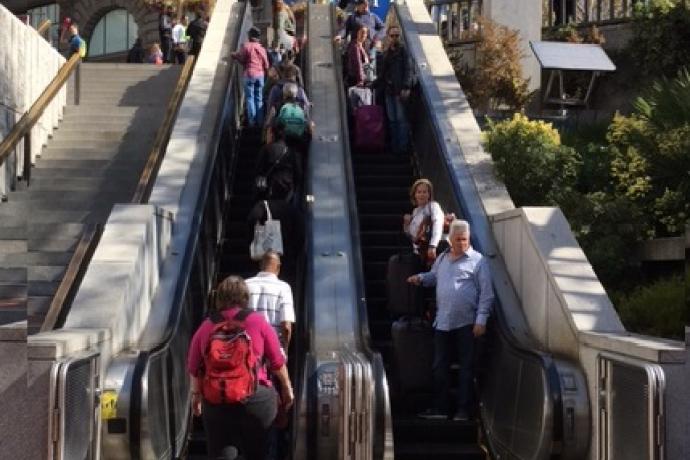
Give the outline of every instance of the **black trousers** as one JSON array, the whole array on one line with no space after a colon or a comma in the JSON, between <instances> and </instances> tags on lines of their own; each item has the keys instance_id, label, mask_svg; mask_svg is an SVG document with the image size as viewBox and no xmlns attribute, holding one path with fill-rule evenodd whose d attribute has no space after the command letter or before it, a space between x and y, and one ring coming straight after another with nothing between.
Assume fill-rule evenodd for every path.
<instances>
[{"instance_id":1,"label":"black trousers","mask_svg":"<svg viewBox=\"0 0 690 460\"><path fill-rule=\"evenodd\" d=\"M277 395L274 389L265 386L259 385L256 392L244 404L222 405L214 405L203 402L202 417L205 431L207 436L208 456L209 460L216 460L223 455L223 451L226 447L233 446L237 448L245 460L264 460L267 452L269 430L275 418L277 411Z\"/></svg>"},{"instance_id":2,"label":"black trousers","mask_svg":"<svg viewBox=\"0 0 690 460\"><path fill-rule=\"evenodd\" d=\"M160 42L161 49L163 56L164 63L172 63L173 55L172 53L173 49L173 43L171 35L165 35L161 34L160 37L161 44Z\"/></svg>"},{"instance_id":3,"label":"black trousers","mask_svg":"<svg viewBox=\"0 0 690 460\"><path fill-rule=\"evenodd\" d=\"M434 406L442 412L449 413L450 406L448 398L450 383L449 370L453 351L457 352L459 368L456 411L464 411L471 413L472 405L473 357L474 345L473 324L448 331L434 330L434 358L433 362L434 398Z\"/></svg>"}]
</instances>

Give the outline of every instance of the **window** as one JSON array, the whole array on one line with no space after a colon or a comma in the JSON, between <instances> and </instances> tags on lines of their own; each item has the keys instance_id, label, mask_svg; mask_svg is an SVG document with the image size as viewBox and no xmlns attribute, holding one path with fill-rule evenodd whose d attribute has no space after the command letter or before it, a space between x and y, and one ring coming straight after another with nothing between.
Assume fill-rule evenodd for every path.
<instances>
[{"instance_id":1,"label":"window","mask_svg":"<svg viewBox=\"0 0 690 460\"><path fill-rule=\"evenodd\" d=\"M49 19L51 22L50 32L49 36L51 44L55 47L57 45L59 38L59 29L60 25L59 20L59 5L55 3L35 8L30 9L26 12L29 17L31 26L37 28L45 19Z\"/></svg>"},{"instance_id":2,"label":"window","mask_svg":"<svg viewBox=\"0 0 690 460\"><path fill-rule=\"evenodd\" d=\"M93 31L88 49L88 55L92 57L119 52L126 51L133 45L138 35L138 28L133 16L124 9L117 9L109 12L100 19Z\"/></svg>"}]
</instances>

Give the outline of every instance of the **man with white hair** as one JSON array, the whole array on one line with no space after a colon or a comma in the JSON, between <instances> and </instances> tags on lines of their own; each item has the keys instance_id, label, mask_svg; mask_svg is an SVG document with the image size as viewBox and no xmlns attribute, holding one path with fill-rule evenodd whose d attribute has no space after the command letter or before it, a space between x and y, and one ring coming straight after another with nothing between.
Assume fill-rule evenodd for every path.
<instances>
[{"instance_id":1,"label":"man with white hair","mask_svg":"<svg viewBox=\"0 0 690 460\"><path fill-rule=\"evenodd\" d=\"M295 321L295 316L292 291L288 283L279 279L281 264L281 258L277 252L270 250L265 253L260 263L260 272L255 276L245 281L249 292L248 308L263 314L268 322L273 326L277 333L283 350L286 356L292 333L292 326Z\"/></svg>"},{"instance_id":2,"label":"man with white hair","mask_svg":"<svg viewBox=\"0 0 690 460\"><path fill-rule=\"evenodd\" d=\"M449 413L448 397L450 358L453 348L457 349L459 365L459 373L456 411L453 420L460 421L468 420L471 412L472 390L472 364L474 339L484 334L494 298L491 277L486 259L470 246L470 227L467 221L455 219L450 226L449 233L450 249L446 250L437 258L430 271L410 276L406 282L417 285L436 286L437 313L434 323L434 357L433 364L434 398L433 405L419 416L428 419L445 419Z\"/></svg>"}]
</instances>

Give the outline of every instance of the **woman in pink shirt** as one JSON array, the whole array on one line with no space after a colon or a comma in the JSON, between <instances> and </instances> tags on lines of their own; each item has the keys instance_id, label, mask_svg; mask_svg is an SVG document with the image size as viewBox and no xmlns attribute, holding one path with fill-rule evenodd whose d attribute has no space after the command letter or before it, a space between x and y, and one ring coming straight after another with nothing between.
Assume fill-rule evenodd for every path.
<instances>
[{"instance_id":1,"label":"woman in pink shirt","mask_svg":"<svg viewBox=\"0 0 690 460\"><path fill-rule=\"evenodd\" d=\"M266 50L260 43L260 37L261 33L258 28L252 27L248 33L249 40L243 44L240 50L231 54L231 56L244 66L244 88L245 102L247 114L247 123L248 127L263 126L263 95L264 77L269 67L269 62Z\"/></svg>"},{"instance_id":2,"label":"woman in pink shirt","mask_svg":"<svg viewBox=\"0 0 690 460\"><path fill-rule=\"evenodd\" d=\"M264 361L281 386L281 404L287 409L293 404L294 397L283 353L276 332L261 314L247 312L249 292L244 280L237 276L230 276L220 283L217 289L215 311L211 317L222 315L222 320L232 320L240 311L244 317L244 328L251 339L251 348L259 366L256 374L258 382L255 392L240 402L213 404L208 401L208 395L203 395L204 367L204 360L214 329L218 323L207 318L202 323L193 336L188 352L187 367L192 379L192 408L195 415L201 415L207 436L208 456L213 459L221 457L224 450L231 446L238 448L246 460L264 460L268 443L268 434L277 412L277 394L273 388Z\"/></svg>"}]
</instances>

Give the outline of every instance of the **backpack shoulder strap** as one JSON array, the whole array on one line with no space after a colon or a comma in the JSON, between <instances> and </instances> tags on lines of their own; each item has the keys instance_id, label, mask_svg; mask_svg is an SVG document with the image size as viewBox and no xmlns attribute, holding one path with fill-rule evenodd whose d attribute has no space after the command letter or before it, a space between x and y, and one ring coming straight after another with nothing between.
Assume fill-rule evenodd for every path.
<instances>
[{"instance_id":1,"label":"backpack shoulder strap","mask_svg":"<svg viewBox=\"0 0 690 460\"><path fill-rule=\"evenodd\" d=\"M242 309L232 318L238 321L245 321L246 319L253 311L248 309Z\"/></svg>"},{"instance_id":2,"label":"backpack shoulder strap","mask_svg":"<svg viewBox=\"0 0 690 460\"><path fill-rule=\"evenodd\" d=\"M221 313L217 310L213 310L209 315L209 316L210 321L215 325L216 324L224 323L225 319Z\"/></svg>"}]
</instances>

